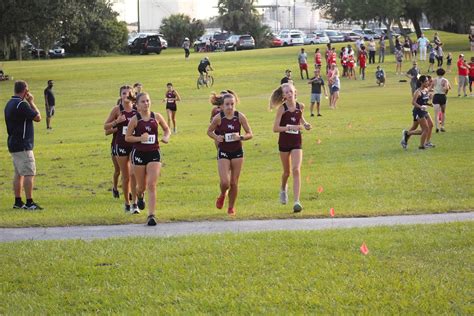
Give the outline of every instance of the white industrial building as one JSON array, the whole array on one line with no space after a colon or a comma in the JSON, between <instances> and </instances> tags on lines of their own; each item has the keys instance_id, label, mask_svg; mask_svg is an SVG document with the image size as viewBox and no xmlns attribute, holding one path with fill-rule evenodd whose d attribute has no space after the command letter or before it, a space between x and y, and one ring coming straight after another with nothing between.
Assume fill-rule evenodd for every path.
<instances>
[{"instance_id":1,"label":"white industrial building","mask_svg":"<svg viewBox=\"0 0 474 316\"><path fill-rule=\"evenodd\" d=\"M182 13L190 16L191 18L204 19L218 15L217 6L218 0L126 0L111 0L114 8L119 14L119 19L129 22L133 22L137 20L137 11L139 7L140 29L143 32L157 31L161 24L162 19L167 17L172 14ZM304 0L260 0L255 3L258 10L262 15L264 19L264 23L270 26L273 30L290 29L295 28L307 30L311 30L327 27L325 21L321 19L319 10L312 10L311 3Z\"/></svg>"}]
</instances>

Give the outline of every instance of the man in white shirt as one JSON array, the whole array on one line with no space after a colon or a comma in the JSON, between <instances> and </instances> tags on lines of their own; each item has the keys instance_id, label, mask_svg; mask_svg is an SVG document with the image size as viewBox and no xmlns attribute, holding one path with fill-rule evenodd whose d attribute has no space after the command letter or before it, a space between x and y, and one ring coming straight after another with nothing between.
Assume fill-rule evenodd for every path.
<instances>
[{"instance_id":1,"label":"man in white shirt","mask_svg":"<svg viewBox=\"0 0 474 316\"><path fill-rule=\"evenodd\" d=\"M420 60L426 60L427 51L427 47L429 43L429 39L425 38L423 33L422 32L421 36L417 41L420 54L419 53Z\"/></svg>"}]
</instances>

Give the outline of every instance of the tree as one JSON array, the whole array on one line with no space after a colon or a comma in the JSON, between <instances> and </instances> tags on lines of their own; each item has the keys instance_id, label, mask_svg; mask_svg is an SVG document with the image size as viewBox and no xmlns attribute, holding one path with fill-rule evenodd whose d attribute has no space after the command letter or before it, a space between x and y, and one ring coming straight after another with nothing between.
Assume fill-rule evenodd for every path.
<instances>
[{"instance_id":1,"label":"tree","mask_svg":"<svg viewBox=\"0 0 474 316\"><path fill-rule=\"evenodd\" d=\"M160 27L160 32L164 34L167 39L170 46L180 46L183 41L185 37L190 37L191 42L203 35L205 31L204 25L201 20L192 19L188 16L183 14L174 14L162 20L162 23Z\"/></svg>"},{"instance_id":2,"label":"tree","mask_svg":"<svg viewBox=\"0 0 474 316\"><path fill-rule=\"evenodd\" d=\"M254 4L256 0L219 0L218 5L219 19L222 30L233 32L235 34L249 34L253 36L256 42L257 47L262 47L267 46L269 41L271 38L271 32L270 28L262 23L262 19L257 10Z\"/></svg>"}]
</instances>

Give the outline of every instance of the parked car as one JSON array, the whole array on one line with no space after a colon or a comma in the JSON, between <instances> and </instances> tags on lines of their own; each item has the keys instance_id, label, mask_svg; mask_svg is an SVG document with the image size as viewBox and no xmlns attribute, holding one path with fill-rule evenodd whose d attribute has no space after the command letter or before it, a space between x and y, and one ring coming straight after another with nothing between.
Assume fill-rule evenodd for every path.
<instances>
[{"instance_id":1,"label":"parked car","mask_svg":"<svg viewBox=\"0 0 474 316\"><path fill-rule=\"evenodd\" d=\"M135 38L128 46L130 54L138 53L144 55L142 54L155 53L160 54L162 49L161 39L159 35L147 35L147 36Z\"/></svg>"},{"instance_id":2,"label":"parked car","mask_svg":"<svg viewBox=\"0 0 474 316\"><path fill-rule=\"evenodd\" d=\"M224 50L226 51L231 50L238 51L236 50L249 49L254 49L255 47L255 42L254 38L250 35L232 35L225 41L224 46Z\"/></svg>"},{"instance_id":3,"label":"parked car","mask_svg":"<svg viewBox=\"0 0 474 316\"><path fill-rule=\"evenodd\" d=\"M330 40L326 33L321 31L314 31L313 33L317 35L318 39L318 44L326 44L330 43Z\"/></svg>"},{"instance_id":4,"label":"parked car","mask_svg":"<svg viewBox=\"0 0 474 316\"><path fill-rule=\"evenodd\" d=\"M207 42L209 41L213 46L213 50L218 49L223 49L225 41L231 36L231 33L227 32L215 32L217 33L212 33L206 34L202 36L194 42L193 46L195 51L198 52L205 48Z\"/></svg>"},{"instance_id":5,"label":"parked car","mask_svg":"<svg viewBox=\"0 0 474 316\"><path fill-rule=\"evenodd\" d=\"M50 58L64 58L66 56L65 49L60 47L56 47L48 51L48 54Z\"/></svg>"},{"instance_id":6,"label":"parked car","mask_svg":"<svg viewBox=\"0 0 474 316\"><path fill-rule=\"evenodd\" d=\"M344 41L347 42L353 42L357 41L358 38L359 40L360 35L354 32L346 31L345 32L341 32L341 33L344 37Z\"/></svg>"},{"instance_id":7,"label":"parked car","mask_svg":"<svg viewBox=\"0 0 474 316\"><path fill-rule=\"evenodd\" d=\"M282 39L276 36L275 35L272 39L271 46L274 47L279 47L283 46L283 42Z\"/></svg>"},{"instance_id":8,"label":"parked car","mask_svg":"<svg viewBox=\"0 0 474 316\"><path fill-rule=\"evenodd\" d=\"M283 42L283 46L303 45L304 45L304 37L302 33L301 32L295 33L297 32L290 32L286 33L281 33L279 36Z\"/></svg>"},{"instance_id":9,"label":"parked car","mask_svg":"<svg viewBox=\"0 0 474 316\"><path fill-rule=\"evenodd\" d=\"M340 32L333 30L325 30L326 35L329 37L331 43L344 42L344 37Z\"/></svg>"},{"instance_id":10,"label":"parked car","mask_svg":"<svg viewBox=\"0 0 474 316\"><path fill-rule=\"evenodd\" d=\"M319 44L319 38L317 34L311 33L306 33L304 39L304 44L307 45Z\"/></svg>"}]
</instances>

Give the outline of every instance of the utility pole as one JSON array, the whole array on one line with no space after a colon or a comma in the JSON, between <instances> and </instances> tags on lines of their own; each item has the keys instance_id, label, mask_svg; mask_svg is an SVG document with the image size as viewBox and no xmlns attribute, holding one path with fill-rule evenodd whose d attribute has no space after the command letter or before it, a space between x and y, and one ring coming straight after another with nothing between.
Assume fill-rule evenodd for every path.
<instances>
[{"instance_id":1,"label":"utility pole","mask_svg":"<svg viewBox=\"0 0 474 316\"><path fill-rule=\"evenodd\" d=\"M280 28L279 13L279 9L278 0L275 1L276 7L276 19L277 23L276 28L278 31Z\"/></svg>"},{"instance_id":2,"label":"utility pole","mask_svg":"<svg viewBox=\"0 0 474 316\"><path fill-rule=\"evenodd\" d=\"M137 25L138 33L140 33L140 0L137 0Z\"/></svg>"},{"instance_id":3,"label":"utility pole","mask_svg":"<svg viewBox=\"0 0 474 316\"><path fill-rule=\"evenodd\" d=\"M293 3L293 28L296 28L296 0L294 0Z\"/></svg>"}]
</instances>

